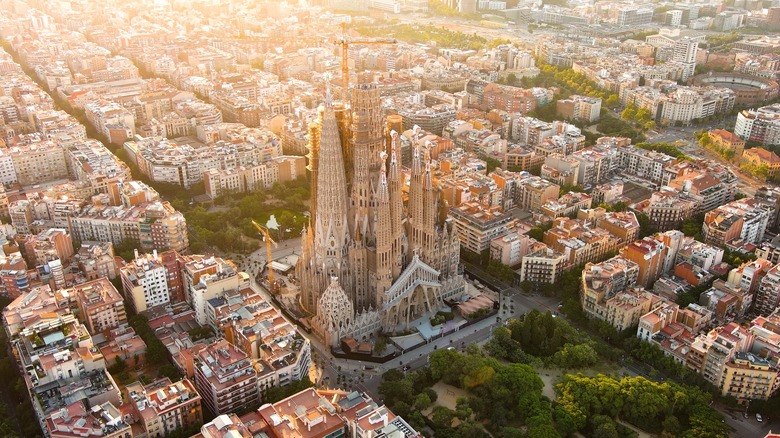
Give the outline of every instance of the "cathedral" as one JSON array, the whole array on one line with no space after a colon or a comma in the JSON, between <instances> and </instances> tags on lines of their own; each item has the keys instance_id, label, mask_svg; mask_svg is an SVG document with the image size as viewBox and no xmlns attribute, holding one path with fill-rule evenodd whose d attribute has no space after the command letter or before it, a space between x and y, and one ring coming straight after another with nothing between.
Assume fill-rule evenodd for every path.
<instances>
[{"instance_id":1,"label":"cathedral","mask_svg":"<svg viewBox=\"0 0 780 438\"><path fill-rule=\"evenodd\" d=\"M419 129L415 127L407 206L404 204L405 178L400 160L400 139L398 118L384 117L378 88L372 85L360 85L351 90L351 103L333 103L329 91L316 121L309 125L309 169L311 173L312 207L311 222L302 235L302 251L296 268L301 290L301 306L312 315L311 327L328 345L337 346L342 338L369 340L380 332L389 334L409 330L414 319L433 314L444 306L444 300L458 296L464 292L464 280L459 271L459 241L451 223L447 223L447 205L440 200L439 188L434 184L429 149L417 140Z\"/></svg>"}]
</instances>

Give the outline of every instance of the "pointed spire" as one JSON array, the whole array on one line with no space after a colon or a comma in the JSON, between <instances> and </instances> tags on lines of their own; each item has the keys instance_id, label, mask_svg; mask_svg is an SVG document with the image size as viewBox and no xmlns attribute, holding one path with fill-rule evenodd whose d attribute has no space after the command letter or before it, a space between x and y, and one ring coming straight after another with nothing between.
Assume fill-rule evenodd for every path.
<instances>
[{"instance_id":1,"label":"pointed spire","mask_svg":"<svg viewBox=\"0 0 780 438\"><path fill-rule=\"evenodd\" d=\"M330 72L326 72L322 75L325 81L326 89L325 106L329 108L332 108L333 101L332 100L331 88L331 84L330 82L332 78L332 74Z\"/></svg>"},{"instance_id":2,"label":"pointed spire","mask_svg":"<svg viewBox=\"0 0 780 438\"><path fill-rule=\"evenodd\" d=\"M425 172L424 187L427 191L433 188L432 179L431 156L430 151L432 147L432 142L425 142Z\"/></svg>"},{"instance_id":3,"label":"pointed spire","mask_svg":"<svg viewBox=\"0 0 780 438\"><path fill-rule=\"evenodd\" d=\"M412 170L412 174L418 174L422 172L422 168L419 138L420 134L420 127L416 125L413 127L413 131L412 140L414 149L413 151Z\"/></svg>"}]
</instances>

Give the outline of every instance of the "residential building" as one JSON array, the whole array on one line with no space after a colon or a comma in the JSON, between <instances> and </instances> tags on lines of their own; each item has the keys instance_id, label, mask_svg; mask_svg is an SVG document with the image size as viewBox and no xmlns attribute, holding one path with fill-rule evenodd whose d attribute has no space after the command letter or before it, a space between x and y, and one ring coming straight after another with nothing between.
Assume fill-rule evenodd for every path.
<instances>
[{"instance_id":1,"label":"residential building","mask_svg":"<svg viewBox=\"0 0 780 438\"><path fill-rule=\"evenodd\" d=\"M583 309L588 316L605 319L606 311L604 307L605 301L613 297L620 292L635 285L639 274L639 266L634 262L620 256L616 256L599 264L587 263L582 272L582 279L581 296Z\"/></svg>"},{"instance_id":2,"label":"residential building","mask_svg":"<svg viewBox=\"0 0 780 438\"><path fill-rule=\"evenodd\" d=\"M245 288L249 282L249 278L247 274L239 271L232 261L216 257L207 257L199 255L183 256L183 274L186 293L186 300L195 311L198 323L204 325L208 323L206 310L208 300L219 297L227 291Z\"/></svg>"},{"instance_id":3,"label":"residential building","mask_svg":"<svg viewBox=\"0 0 780 438\"><path fill-rule=\"evenodd\" d=\"M529 253L531 243L533 239L524 234L517 231L510 230L508 233L502 236L492 239L490 243L490 250L491 260L495 260L506 266L517 268L522 262L523 257Z\"/></svg>"},{"instance_id":4,"label":"residential building","mask_svg":"<svg viewBox=\"0 0 780 438\"><path fill-rule=\"evenodd\" d=\"M618 331L622 331L637 326L641 317L658 305L662 300L650 292L640 289L629 289L618 293L604 302L603 308L603 312L597 311L595 316L604 320L611 325Z\"/></svg>"},{"instance_id":5,"label":"residential building","mask_svg":"<svg viewBox=\"0 0 780 438\"><path fill-rule=\"evenodd\" d=\"M769 269L760 281L754 300L754 310L760 315L766 316L773 313L777 309L780 304L780 265L775 265Z\"/></svg>"},{"instance_id":6,"label":"residential building","mask_svg":"<svg viewBox=\"0 0 780 438\"><path fill-rule=\"evenodd\" d=\"M295 381L308 377L311 364L311 349L309 340L301 335L294 326L285 319L271 304L250 288L228 291L223 296L209 300L207 310L209 323L217 333L221 333L231 343L244 351L253 361L257 376L261 400L268 389L287 385ZM373 331L373 329L357 340L361 342L367 341Z\"/></svg>"},{"instance_id":7,"label":"residential building","mask_svg":"<svg viewBox=\"0 0 780 438\"><path fill-rule=\"evenodd\" d=\"M583 221L559 217L554 220L552 228L544 232L544 243L554 250L564 253L568 258L567 262L569 266L577 266L592 262L596 262L602 259L609 253L618 250L619 238L598 227L590 228Z\"/></svg>"},{"instance_id":8,"label":"residential building","mask_svg":"<svg viewBox=\"0 0 780 438\"><path fill-rule=\"evenodd\" d=\"M742 139L759 143L763 145L775 145L780 144L780 104L775 104L755 109L749 109L743 110L738 113L734 129L734 133Z\"/></svg>"},{"instance_id":9,"label":"residential building","mask_svg":"<svg viewBox=\"0 0 780 438\"><path fill-rule=\"evenodd\" d=\"M661 231L679 229L684 221L693 216L698 209L698 203L694 200L684 194L679 193L673 190L661 190L652 194L650 198L640 202L631 205L631 209L638 212L643 213L647 216L654 227Z\"/></svg>"},{"instance_id":10,"label":"residential building","mask_svg":"<svg viewBox=\"0 0 780 438\"><path fill-rule=\"evenodd\" d=\"M81 284L72 288L70 292L76 299L80 313L80 317L92 335L97 334L107 330L121 326L127 322L127 318L122 297L110 281L104 277L100 279Z\"/></svg>"},{"instance_id":11,"label":"residential building","mask_svg":"<svg viewBox=\"0 0 780 438\"><path fill-rule=\"evenodd\" d=\"M714 267L718 265L722 262L724 251L722 248L715 247L698 241L691 237L685 237L676 255L675 264L685 263L689 263L706 271L710 271Z\"/></svg>"},{"instance_id":12,"label":"residential building","mask_svg":"<svg viewBox=\"0 0 780 438\"><path fill-rule=\"evenodd\" d=\"M705 242L709 244L722 247L733 242L738 238L743 243L758 244L763 238L769 218L769 211L762 207L761 201L753 198L744 198L718 207L706 213L703 226L702 233Z\"/></svg>"},{"instance_id":13,"label":"residential building","mask_svg":"<svg viewBox=\"0 0 780 438\"><path fill-rule=\"evenodd\" d=\"M139 256L136 250L136 258L120 269L124 296L132 307L135 313L141 313L152 307L166 304L170 302L170 296L167 279L168 271L166 267L161 261L156 251L151 254Z\"/></svg>"},{"instance_id":14,"label":"residential building","mask_svg":"<svg viewBox=\"0 0 780 438\"><path fill-rule=\"evenodd\" d=\"M51 438L80 438L84 437L107 438L127 438L132 436L131 426L124 419L121 411L112 402L107 402L93 406L88 411L82 401L75 401L52 413L45 421L47 436Z\"/></svg>"},{"instance_id":15,"label":"residential building","mask_svg":"<svg viewBox=\"0 0 780 438\"><path fill-rule=\"evenodd\" d=\"M554 284L560 276L568 267L567 260L567 256L560 252L554 250L541 242L532 242L529 246L529 253L522 260L520 269L516 271L516 281L523 282Z\"/></svg>"},{"instance_id":16,"label":"residential building","mask_svg":"<svg viewBox=\"0 0 780 438\"><path fill-rule=\"evenodd\" d=\"M777 363L775 359L763 358L748 352L738 352L725 364L722 379L719 386L722 396L733 397L739 400L765 400L776 394L779 384Z\"/></svg>"},{"instance_id":17,"label":"residential building","mask_svg":"<svg viewBox=\"0 0 780 438\"><path fill-rule=\"evenodd\" d=\"M201 404L201 397L192 383L186 378L174 383L166 377L144 385L138 381L126 386L126 392L133 406L134 414L138 417L147 437L163 437L178 430L188 430L195 426L203 425L203 418Z\"/></svg>"},{"instance_id":18,"label":"residential building","mask_svg":"<svg viewBox=\"0 0 780 438\"><path fill-rule=\"evenodd\" d=\"M624 247L621 252L621 256L636 263L638 267L638 274L636 284L647 289L651 288L653 283L664 273L665 262L669 251L669 248L661 242L651 237L645 237L644 239L638 240Z\"/></svg>"},{"instance_id":19,"label":"residential building","mask_svg":"<svg viewBox=\"0 0 780 438\"><path fill-rule=\"evenodd\" d=\"M204 405L212 414L222 415L259 402L257 379L257 374L247 354L223 339L209 345L194 356L195 385Z\"/></svg>"},{"instance_id":20,"label":"residential building","mask_svg":"<svg viewBox=\"0 0 780 438\"><path fill-rule=\"evenodd\" d=\"M600 98L578 95L572 95L565 99L559 99L556 103L556 110L557 114L565 119L590 123L596 122L600 117L601 108L602 102Z\"/></svg>"},{"instance_id":21,"label":"residential building","mask_svg":"<svg viewBox=\"0 0 780 438\"><path fill-rule=\"evenodd\" d=\"M475 202L467 202L450 209L449 213L455 226L455 230L461 242L462 247L478 254L490 248L491 240L501 236L506 233L508 228L511 228L514 219L512 215L506 212L500 207L488 207Z\"/></svg>"},{"instance_id":22,"label":"residential building","mask_svg":"<svg viewBox=\"0 0 780 438\"><path fill-rule=\"evenodd\" d=\"M625 245L636 240L639 235L640 227L636 215L632 212L607 212L596 217L595 221L595 225L607 231L620 239L620 245Z\"/></svg>"},{"instance_id":23,"label":"residential building","mask_svg":"<svg viewBox=\"0 0 780 438\"><path fill-rule=\"evenodd\" d=\"M136 242L141 250L148 251L155 250L173 250L181 252L186 250L189 245L185 216L173 208L169 203L156 201L129 207L121 206L89 205L74 214L71 220L71 226L73 238L82 241L108 241L116 245L128 240Z\"/></svg>"}]
</instances>

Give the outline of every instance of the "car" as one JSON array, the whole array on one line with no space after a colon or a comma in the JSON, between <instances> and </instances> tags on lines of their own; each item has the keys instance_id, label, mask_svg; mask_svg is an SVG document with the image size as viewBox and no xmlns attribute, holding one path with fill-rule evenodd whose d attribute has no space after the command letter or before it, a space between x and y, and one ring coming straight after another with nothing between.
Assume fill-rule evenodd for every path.
<instances>
[{"instance_id":1,"label":"car","mask_svg":"<svg viewBox=\"0 0 780 438\"><path fill-rule=\"evenodd\" d=\"M760 415L762 414L756 413L756 420L759 422L763 422L763 417Z\"/></svg>"}]
</instances>

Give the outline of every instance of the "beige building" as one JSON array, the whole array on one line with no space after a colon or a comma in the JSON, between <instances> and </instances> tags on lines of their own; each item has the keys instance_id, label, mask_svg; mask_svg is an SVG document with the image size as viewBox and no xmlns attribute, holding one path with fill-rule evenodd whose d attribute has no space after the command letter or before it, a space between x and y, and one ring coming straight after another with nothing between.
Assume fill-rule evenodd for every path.
<instances>
[{"instance_id":1,"label":"beige building","mask_svg":"<svg viewBox=\"0 0 780 438\"><path fill-rule=\"evenodd\" d=\"M168 377L143 385L136 381L125 388L133 406L135 414L141 422L147 437L165 436L177 430L187 430L203 422L201 403L201 397L196 390L194 385L186 378L174 383Z\"/></svg>"},{"instance_id":2,"label":"beige building","mask_svg":"<svg viewBox=\"0 0 780 438\"><path fill-rule=\"evenodd\" d=\"M2 154L10 156L15 174L16 181L23 185L39 184L40 183L68 177L68 170L65 149L60 143L49 141L44 141L13 147L3 150Z\"/></svg>"},{"instance_id":3,"label":"beige building","mask_svg":"<svg viewBox=\"0 0 780 438\"><path fill-rule=\"evenodd\" d=\"M587 263L582 272L582 279L581 296L583 309L588 316L606 320L606 310L604 302L626 289L635 285L639 274L639 265L618 255L608 260L597 264Z\"/></svg>"},{"instance_id":4,"label":"beige building","mask_svg":"<svg viewBox=\"0 0 780 438\"><path fill-rule=\"evenodd\" d=\"M516 273L516 279L520 282L528 281L534 283L544 283L551 284L555 283L563 272L568 268L567 257L562 253L554 250L543 243L539 242L532 242L529 246L529 254L523 257L520 269Z\"/></svg>"},{"instance_id":5,"label":"beige building","mask_svg":"<svg viewBox=\"0 0 780 438\"><path fill-rule=\"evenodd\" d=\"M506 212L500 207L488 207L475 202L468 202L455 207L451 208L449 214L455 225L455 229L463 247L478 254L485 250L489 249L492 240L505 234L512 226L514 219L512 215Z\"/></svg>"},{"instance_id":6,"label":"beige building","mask_svg":"<svg viewBox=\"0 0 780 438\"><path fill-rule=\"evenodd\" d=\"M122 297L110 281L105 277L76 286L71 289L71 293L76 299L80 313L80 318L92 334L97 334L109 329L117 327L127 322L127 318Z\"/></svg>"},{"instance_id":7,"label":"beige building","mask_svg":"<svg viewBox=\"0 0 780 438\"><path fill-rule=\"evenodd\" d=\"M739 400L759 400L768 399L776 393L780 382L776 363L750 353L737 352L732 359L725 364L720 387L722 396L733 397Z\"/></svg>"},{"instance_id":8,"label":"beige building","mask_svg":"<svg viewBox=\"0 0 780 438\"><path fill-rule=\"evenodd\" d=\"M651 310L661 302L660 298L653 294L640 288L641 289L630 289L618 293L604 302L604 310L603 319L611 325L618 331L622 331L638 325L641 317Z\"/></svg>"}]
</instances>

